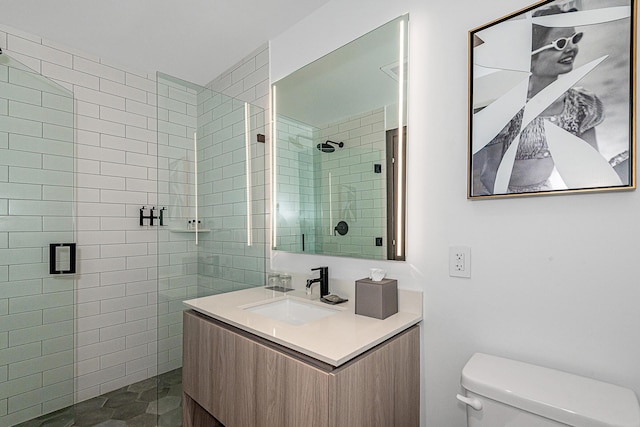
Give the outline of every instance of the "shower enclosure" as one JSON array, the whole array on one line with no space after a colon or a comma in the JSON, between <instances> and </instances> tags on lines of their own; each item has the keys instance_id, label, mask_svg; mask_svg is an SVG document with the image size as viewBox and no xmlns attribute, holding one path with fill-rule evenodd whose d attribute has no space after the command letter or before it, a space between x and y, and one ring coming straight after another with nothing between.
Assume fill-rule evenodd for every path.
<instances>
[{"instance_id":1,"label":"shower enclosure","mask_svg":"<svg viewBox=\"0 0 640 427\"><path fill-rule=\"evenodd\" d=\"M375 237L382 238L387 235L387 177L382 171L387 161L386 144L384 128L385 113L383 107L364 113L318 127L281 115L276 116L277 136L276 147L277 167L276 190L277 194L276 221L277 228L276 249L291 252L347 256L361 258L386 259L386 246L373 244ZM376 130L362 130L354 127L353 123L359 123L360 119Z\"/></svg>"},{"instance_id":2,"label":"shower enclosure","mask_svg":"<svg viewBox=\"0 0 640 427\"><path fill-rule=\"evenodd\" d=\"M263 285L265 280L266 244L265 208L267 204L265 186L265 119L263 109L203 87L159 73L157 78L158 98L158 210L163 209L163 225L158 228L158 373L164 373L182 367L182 300Z\"/></svg>"},{"instance_id":3,"label":"shower enclosure","mask_svg":"<svg viewBox=\"0 0 640 427\"><path fill-rule=\"evenodd\" d=\"M0 426L10 426L74 404L74 270L75 266L74 223L74 98L71 92L20 63L5 52L0 55ZM72 420L74 415L70 410L65 416Z\"/></svg>"},{"instance_id":4,"label":"shower enclosure","mask_svg":"<svg viewBox=\"0 0 640 427\"><path fill-rule=\"evenodd\" d=\"M98 407L108 398L97 398L77 404L77 336L85 325L77 316L75 262L76 217L75 132L75 100L72 92L11 58L11 52L0 53L0 426L33 425L74 425L94 403L97 411L114 411ZM266 259L265 120L263 109L170 76L157 74L158 143L157 148L157 193L149 193L143 215L163 216L153 224L157 231L157 274L149 280L157 279L157 293L148 294L155 302L157 328L149 323L149 359L153 358L159 375L157 391L142 393L155 380L149 379L105 394L111 401L137 394L143 401L130 403L127 410L139 405L146 423L152 418L160 425L179 425L179 396L174 383L182 361L182 300L264 284Z\"/></svg>"}]
</instances>

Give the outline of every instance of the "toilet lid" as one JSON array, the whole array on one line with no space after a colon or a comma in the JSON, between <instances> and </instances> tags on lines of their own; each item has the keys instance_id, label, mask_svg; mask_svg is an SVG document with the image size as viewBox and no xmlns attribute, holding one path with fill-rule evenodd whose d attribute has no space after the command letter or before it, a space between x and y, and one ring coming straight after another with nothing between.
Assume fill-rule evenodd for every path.
<instances>
[{"instance_id":1,"label":"toilet lid","mask_svg":"<svg viewBox=\"0 0 640 427\"><path fill-rule=\"evenodd\" d=\"M640 408L636 395L632 390L611 384L559 371L512 360L484 354L475 353L462 370L461 384L468 391L553 420L573 426L596 427L640 427Z\"/></svg>"}]
</instances>

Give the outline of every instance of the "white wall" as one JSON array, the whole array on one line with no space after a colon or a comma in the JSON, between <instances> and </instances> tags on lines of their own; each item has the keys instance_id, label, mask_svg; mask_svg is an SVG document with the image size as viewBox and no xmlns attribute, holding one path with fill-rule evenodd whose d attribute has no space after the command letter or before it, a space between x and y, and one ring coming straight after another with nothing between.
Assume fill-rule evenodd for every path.
<instances>
[{"instance_id":1,"label":"white wall","mask_svg":"<svg viewBox=\"0 0 640 427\"><path fill-rule=\"evenodd\" d=\"M406 263L380 262L273 252L271 268L305 275L312 266L329 265L332 279L351 281L365 275L368 268L382 264L403 288L424 290L422 389L422 426L452 427L465 425L464 407L455 401L461 369L473 352L480 351L541 364L629 387L640 395L640 353L638 304L640 296L637 274L640 198L638 191L478 201L466 200L467 155L468 31L530 4L522 0L427 2L419 0L340 0L334 0L271 42L271 81L278 80L301 66L405 12L410 12L410 67L408 179L408 255ZM448 277L448 246L465 245L472 247L472 279Z\"/></svg>"}]
</instances>

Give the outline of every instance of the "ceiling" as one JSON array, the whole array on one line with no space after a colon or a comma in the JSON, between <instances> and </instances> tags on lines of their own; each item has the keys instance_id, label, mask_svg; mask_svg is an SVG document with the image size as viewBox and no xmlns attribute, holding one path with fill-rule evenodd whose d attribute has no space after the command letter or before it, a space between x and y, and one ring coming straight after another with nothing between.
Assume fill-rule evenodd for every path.
<instances>
[{"instance_id":1,"label":"ceiling","mask_svg":"<svg viewBox=\"0 0 640 427\"><path fill-rule=\"evenodd\" d=\"M160 71L203 86L264 43L278 35L330 0L24 0L0 0L0 23L91 54L135 70L150 72Z\"/></svg>"},{"instance_id":2,"label":"ceiling","mask_svg":"<svg viewBox=\"0 0 640 427\"><path fill-rule=\"evenodd\" d=\"M398 35L399 23L407 17L399 17L324 56L274 83L277 90L277 114L320 128L331 123L385 106L398 105L398 86L399 42ZM406 80L406 65L404 75Z\"/></svg>"}]
</instances>

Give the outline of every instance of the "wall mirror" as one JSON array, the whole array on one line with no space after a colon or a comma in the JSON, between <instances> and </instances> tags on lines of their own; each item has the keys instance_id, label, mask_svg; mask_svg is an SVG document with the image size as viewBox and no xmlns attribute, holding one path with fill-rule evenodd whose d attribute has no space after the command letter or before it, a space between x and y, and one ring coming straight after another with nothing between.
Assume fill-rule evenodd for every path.
<instances>
[{"instance_id":1,"label":"wall mirror","mask_svg":"<svg viewBox=\"0 0 640 427\"><path fill-rule=\"evenodd\" d=\"M273 249L290 252L378 259L405 260L405 220L406 190L405 156L407 143L407 113L408 15L403 15L326 55L272 84L272 152L273 214L272 233Z\"/></svg>"}]
</instances>

